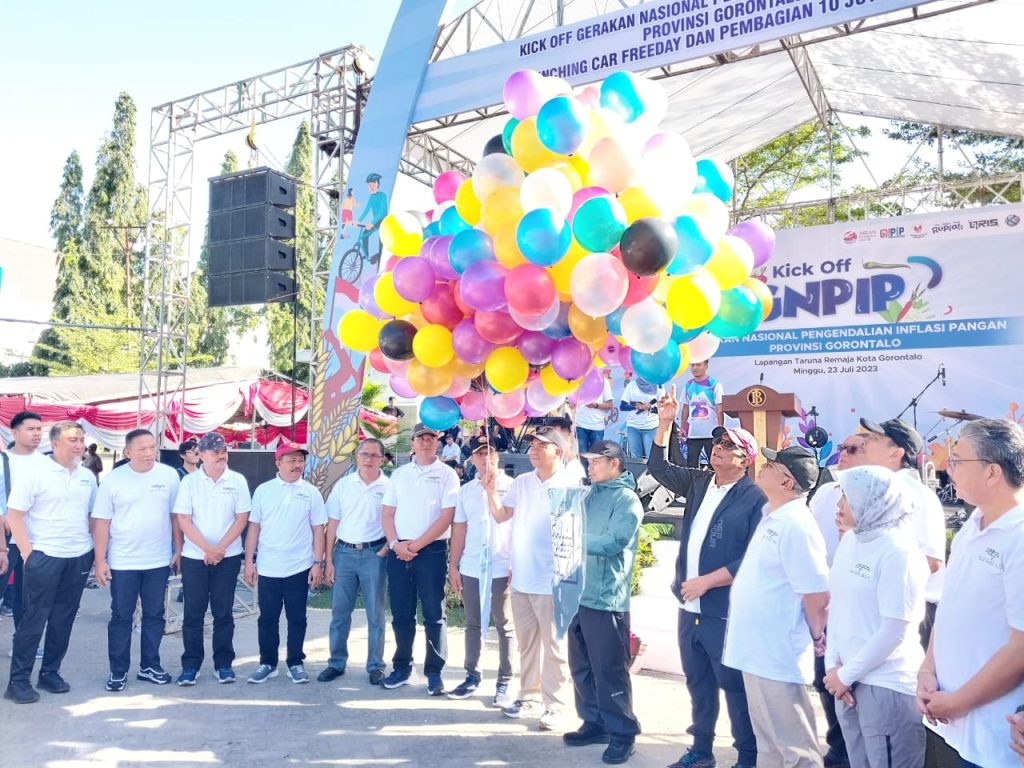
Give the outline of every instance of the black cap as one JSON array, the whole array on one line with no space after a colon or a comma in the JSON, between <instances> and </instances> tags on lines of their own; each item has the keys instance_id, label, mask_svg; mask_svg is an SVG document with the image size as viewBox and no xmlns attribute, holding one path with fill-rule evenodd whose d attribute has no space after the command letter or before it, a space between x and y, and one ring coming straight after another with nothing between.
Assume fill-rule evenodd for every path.
<instances>
[{"instance_id":1,"label":"black cap","mask_svg":"<svg viewBox=\"0 0 1024 768\"><path fill-rule=\"evenodd\" d=\"M215 452L227 449L227 444L225 439L220 433L212 432L203 436L198 442L198 449L200 452L213 451Z\"/></svg>"},{"instance_id":2,"label":"black cap","mask_svg":"<svg viewBox=\"0 0 1024 768\"><path fill-rule=\"evenodd\" d=\"M617 442L610 440L601 440L592 444L587 451L580 454L583 457L590 459L601 457L605 457L611 459L617 459L621 462L625 462L625 456L620 446Z\"/></svg>"},{"instance_id":3,"label":"black cap","mask_svg":"<svg viewBox=\"0 0 1024 768\"><path fill-rule=\"evenodd\" d=\"M901 419L893 419L879 423L871 422L861 417L860 424L868 432L886 436L905 452L907 461L911 465L915 464L924 447L924 443L919 433L908 423Z\"/></svg>"},{"instance_id":4,"label":"black cap","mask_svg":"<svg viewBox=\"0 0 1024 768\"><path fill-rule=\"evenodd\" d=\"M552 444L559 448L564 459L569 447L564 436L558 428L549 426L542 426L532 434L525 436L527 441L538 440Z\"/></svg>"},{"instance_id":5,"label":"black cap","mask_svg":"<svg viewBox=\"0 0 1024 768\"><path fill-rule=\"evenodd\" d=\"M486 449L494 451L494 447L487 438L479 436L473 436L469 441L470 455L474 454L478 451Z\"/></svg>"},{"instance_id":6,"label":"black cap","mask_svg":"<svg viewBox=\"0 0 1024 768\"><path fill-rule=\"evenodd\" d=\"M761 449L762 455L770 461L779 463L786 467L796 480L801 490L810 490L817 481L820 470L814 453L808 449L800 446L792 446L779 451L766 448Z\"/></svg>"},{"instance_id":7,"label":"black cap","mask_svg":"<svg viewBox=\"0 0 1024 768\"><path fill-rule=\"evenodd\" d=\"M421 434L428 433L438 436L441 436L441 431L429 427L421 422L417 422L413 427L412 436L414 438Z\"/></svg>"}]
</instances>

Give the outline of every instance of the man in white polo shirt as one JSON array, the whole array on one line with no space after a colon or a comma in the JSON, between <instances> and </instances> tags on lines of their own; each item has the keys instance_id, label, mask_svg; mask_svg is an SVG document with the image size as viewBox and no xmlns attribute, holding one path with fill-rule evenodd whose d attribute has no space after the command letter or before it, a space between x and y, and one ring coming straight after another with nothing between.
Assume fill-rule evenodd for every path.
<instances>
[{"instance_id":1,"label":"man in white polo shirt","mask_svg":"<svg viewBox=\"0 0 1024 768\"><path fill-rule=\"evenodd\" d=\"M439 432L419 423L413 428L413 460L394 471L384 495L382 507L382 524L391 552L388 559L388 589L396 647L393 657L393 670L383 683L384 688L393 689L409 683L412 669L417 599L423 611L427 647L423 670L426 675L428 696L440 696L445 692L441 674L447 657L446 620L444 600L447 566L447 544L460 484L456 472L437 458Z\"/></svg>"},{"instance_id":2,"label":"man in white polo shirt","mask_svg":"<svg viewBox=\"0 0 1024 768\"><path fill-rule=\"evenodd\" d=\"M6 467L5 486L8 496L15 477L24 467L43 456L37 451L41 442L43 429L41 418L37 413L30 411L23 411L16 414L11 418L10 427L13 445L9 446L3 455ZM9 610L16 628L20 622L23 612L22 589L23 560L5 517L4 526L8 549L8 564L4 569L0 586L0 594L3 598L4 608ZM6 501L0 511L0 517L5 515L7 505ZM37 653L37 658L41 657L41 653Z\"/></svg>"},{"instance_id":3,"label":"man in white polo shirt","mask_svg":"<svg viewBox=\"0 0 1024 768\"><path fill-rule=\"evenodd\" d=\"M382 523L382 501L390 480L380 471L384 458L384 445L377 439L369 438L361 441L356 451L356 472L347 475L336 483L327 500L328 525L326 538L328 548L326 582L332 585L332 617L329 629L330 656L327 667L317 676L319 682L329 682L344 674L349 656L348 647L352 613L355 608L357 596L361 589L368 625L368 642L366 668L371 685L381 685L385 677L384 647L385 639L385 596L388 547Z\"/></svg>"},{"instance_id":4,"label":"man in white polo shirt","mask_svg":"<svg viewBox=\"0 0 1024 768\"><path fill-rule=\"evenodd\" d=\"M174 506L179 528L176 545L181 553L181 567L184 598L182 671L177 680L179 686L195 686L204 658L203 626L208 607L213 617L212 647L215 676L220 684L232 683L236 680L232 665L235 655L233 647L234 620L233 615L234 596L242 560L241 535L247 524L251 503L250 491L244 476L228 468L227 442L217 433L209 433L201 438L198 445L202 467L182 480Z\"/></svg>"},{"instance_id":5,"label":"man in white polo shirt","mask_svg":"<svg viewBox=\"0 0 1024 768\"><path fill-rule=\"evenodd\" d=\"M821 533L806 504L806 496L818 478L819 470L814 453L797 445L780 451L760 449L767 461L755 480L768 499L732 585L729 615L722 664L742 672L750 719L756 736L757 764L766 768L820 768L823 762L816 731L816 719L807 688L813 682L815 645L824 653L823 635L828 605L828 572L825 543Z\"/></svg>"},{"instance_id":6,"label":"man in white polo shirt","mask_svg":"<svg viewBox=\"0 0 1024 768\"><path fill-rule=\"evenodd\" d=\"M918 675L918 705L930 727L958 753L964 767L1015 768L1020 764L1009 744L1005 717L1024 702L1024 432L1018 424L987 418L965 424L949 458L949 470L959 497L978 506L953 540L948 567L950 588L939 604L929 649Z\"/></svg>"},{"instance_id":7,"label":"man in white polo shirt","mask_svg":"<svg viewBox=\"0 0 1024 768\"><path fill-rule=\"evenodd\" d=\"M44 653L37 686L52 693L66 693L71 689L58 672L67 650L73 625L93 559L93 544L89 528L89 516L96 493L95 475L80 465L85 449L85 437L81 426L71 420L55 423L49 432L53 456L36 459L18 469L8 500L8 523L24 561L23 582L24 614L15 631L9 683L4 696L18 704L38 701L39 695L29 682L37 650L45 629Z\"/></svg>"},{"instance_id":8,"label":"man in white polo shirt","mask_svg":"<svg viewBox=\"0 0 1024 768\"><path fill-rule=\"evenodd\" d=\"M499 454L484 436L471 439L471 460L477 472L476 477L460 489L452 530L449 580L452 590L463 597L466 620L465 645L465 680L448 694L449 698L460 699L469 698L478 688L481 681L479 661L484 633L481 609L481 584L490 584L490 617L498 634L499 662L494 706L503 708L515 702L508 688L512 675L511 656L515 638L511 623L509 580L511 553L511 523L498 523L491 517L493 509L500 510L503 499L513 481L499 467Z\"/></svg>"},{"instance_id":9,"label":"man in white polo shirt","mask_svg":"<svg viewBox=\"0 0 1024 768\"><path fill-rule=\"evenodd\" d=\"M107 634L110 671L105 690L116 692L124 690L131 659L132 625L137 604L141 601L140 667L136 678L165 686L173 678L162 668L159 650L165 627L164 612L166 586L171 567L178 568L180 555L172 555L172 510L179 486L178 473L171 467L158 463L156 439L147 429L137 429L127 433L124 454L130 462L113 470L100 485L92 513L95 545L95 575L100 586L110 585L111 611Z\"/></svg>"},{"instance_id":10,"label":"man in white polo shirt","mask_svg":"<svg viewBox=\"0 0 1024 768\"><path fill-rule=\"evenodd\" d=\"M308 587L316 588L324 580L324 526L327 520L323 499L318 489L302 478L307 451L299 445L282 439L275 452L277 476L259 486L253 496L245 545L245 581L253 587L259 579L257 595L259 604L258 633L260 664L247 681L257 685L277 675L280 638L279 628L282 606L287 618L287 649L286 664L288 677L296 684L309 683L309 678L303 667Z\"/></svg>"}]
</instances>

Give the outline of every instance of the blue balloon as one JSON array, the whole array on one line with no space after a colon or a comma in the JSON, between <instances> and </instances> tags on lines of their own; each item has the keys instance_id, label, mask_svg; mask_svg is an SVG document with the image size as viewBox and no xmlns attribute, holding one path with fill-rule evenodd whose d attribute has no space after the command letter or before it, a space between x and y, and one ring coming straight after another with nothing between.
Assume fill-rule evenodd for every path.
<instances>
[{"instance_id":1,"label":"blue balloon","mask_svg":"<svg viewBox=\"0 0 1024 768\"><path fill-rule=\"evenodd\" d=\"M681 353L678 345L670 343L661 350L650 354L639 352L633 348L630 354L632 366L637 375L651 383L659 385L667 383L675 377L681 362Z\"/></svg>"},{"instance_id":2,"label":"blue balloon","mask_svg":"<svg viewBox=\"0 0 1024 768\"><path fill-rule=\"evenodd\" d=\"M439 220L440 226L440 231L442 235L455 235L461 232L472 228L468 223L464 221L456 209L454 205L445 209L442 213Z\"/></svg>"},{"instance_id":3,"label":"blue balloon","mask_svg":"<svg viewBox=\"0 0 1024 768\"><path fill-rule=\"evenodd\" d=\"M419 415L422 422L425 426L438 430L446 430L456 425L461 417L461 411L455 400L443 396L425 397L420 405Z\"/></svg>"},{"instance_id":4,"label":"blue balloon","mask_svg":"<svg viewBox=\"0 0 1024 768\"><path fill-rule=\"evenodd\" d=\"M449 245L449 260L453 269L460 275L465 272L466 268L474 262L486 259L494 259L492 240L485 232L474 229L465 229L456 234Z\"/></svg>"},{"instance_id":5,"label":"blue balloon","mask_svg":"<svg viewBox=\"0 0 1024 768\"><path fill-rule=\"evenodd\" d=\"M514 131L520 121L514 117L510 117L503 128L502 133L502 138L504 150L506 154L511 155L511 138Z\"/></svg>"},{"instance_id":6,"label":"blue balloon","mask_svg":"<svg viewBox=\"0 0 1024 768\"><path fill-rule=\"evenodd\" d=\"M676 218L673 225L678 238L678 243L674 258L667 267L667 274L672 275L679 275L688 274L695 271L707 263L713 253L713 246L703 236L695 219L687 215L683 215Z\"/></svg>"},{"instance_id":7,"label":"blue balloon","mask_svg":"<svg viewBox=\"0 0 1024 768\"><path fill-rule=\"evenodd\" d=\"M430 237L439 236L441 235L441 225L439 219L434 221L430 222L424 230L424 240Z\"/></svg>"},{"instance_id":8,"label":"blue balloon","mask_svg":"<svg viewBox=\"0 0 1024 768\"><path fill-rule=\"evenodd\" d=\"M614 310L605 317L606 327L613 335L622 335L621 326L621 319L627 308L626 306L621 306Z\"/></svg>"},{"instance_id":9,"label":"blue balloon","mask_svg":"<svg viewBox=\"0 0 1024 768\"><path fill-rule=\"evenodd\" d=\"M706 325L706 330L723 339L732 338L742 338L755 330L762 320L763 308L758 297L746 286L741 285L722 292L722 301L718 314Z\"/></svg>"},{"instance_id":10,"label":"blue balloon","mask_svg":"<svg viewBox=\"0 0 1024 768\"><path fill-rule=\"evenodd\" d=\"M541 332L550 338L559 339L571 336L571 329L569 325L568 318L570 303L561 303L557 318L546 328Z\"/></svg>"},{"instance_id":11,"label":"blue balloon","mask_svg":"<svg viewBox=\"0 0 1024 768\"><path fill-rule=\"evenodd\" d=\"M556 218L549 209L541 208L527 212L518 223L516 237L520 252L528 261L541 266L550 266L556 263L567 253L571 243L572 234L569 226L564 219Z\"/></svg>"},{"instance_id":12,"label":"blue balloon","mask_svg":"<svg viewBox=\"0 0 1024 768\"><path fill-rule=\"evenodd\" d=\"M674 344L682 344L692 340L701 334L705 329L705 325L693 330L687 330L677 325L673 324L672 334L671 339Z\"/></svg>"},{"instance_id":13,"label":"blue balloon","mask_svg":"<svg viewBox=\"0 0 1024 768\"><path fill-rule=\"evenodd\" d=\"M635 121L644 111L645 107L636 87L636 76L629 72L617 71L608 76L603 82L600 89L600 106L608 109L619 115L627 123Z\"/></svg>"},{"instance_id":14,"label":"blue balloon","mask_svg":"<svg viewBox=\"0 0 1024 768\"><path fill-rule=\"evenodd\" d=\"M564 96L558 96L547 101L540 109L537 116L536 126L540 142L548 149L559 154L567 155L576 151L583 142L588 121L587 112L575 98Z\"/></svg>"},{"instance_id":15,"label":"blue balloon","mask_svg":"<svg viewBox=\"0 0 1024 768\"><path fill-rule=\"evenodd\" d=\"M717 160L709 158L704 158L697 161L697 169L698 179L694 192L709 192L724 202L728 201L731 197L733 192L734 176L728 165Z\"/></svg>"}]
</instances>

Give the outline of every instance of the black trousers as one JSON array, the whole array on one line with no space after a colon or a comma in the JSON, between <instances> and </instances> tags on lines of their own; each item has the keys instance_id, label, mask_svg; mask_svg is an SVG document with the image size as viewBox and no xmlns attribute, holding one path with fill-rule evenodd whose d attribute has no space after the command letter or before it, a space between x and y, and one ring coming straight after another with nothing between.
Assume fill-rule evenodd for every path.
<instances>
[{"instance_id":1,"label":"black trousers","mask_svg":"<svg viewBox=\"0 0 1024 768\"><path fill-rule=\"evenodd\" d=\"M240 555L226 557L216 565L206 565L202 560L185 557L181 557L181 570L184 593L184 605L182 639L184 648L181 659L182 669L200 670L204 659L203 625L208 607L213 617L213 635L212 640L214 669L231 668L235 656L233 645L234 622L233 613L234 595L242 559Z\"/></svg>"},{"instance_id":2,"label":"black trousers","mask_svg":"<svg viewBox=\"0 0 1024 768\"><path fill-rule=\"evenodd\" d=\"M136 605L141 601L140 669L161 668L159 649L165 628L164 607L166 588L169 575L169 566L163 566L155 569L137 570L113 570L110 585L111 607L111 617L108 623L108 654L111 673L116 677L120 677L129 671L131 659L132 625Z\"/></svg>"},{"instance_id":3,"label":"black trousers","mask_svg":"<svg viewBox=\"0 0 1024 768\"><path fill-rule=\"evenodd\" d=\"M395 670L410 670L413 664L413 648L416 634L417 600L422 609L427 645L423 670L425 674L440 674L446 662L447 650L444 592L447 570L447 540L438 540L421 549L411 562L401 561L393 552L389 553L387 565L389 603L392 613L392 625L396 646L392 661Z\"/></svg>"},{"instance_id":4,"label":"black trousers","mask_svg":"<svg viewBox=\"0 0 1024 768\"><path fill-rule=\"evenodd\" d=\"M702 452L706 452L708 461L710 461L710 455L713 445L713 438L687 438L686 442L687 450L687 466L693 468L699 468L699 460Z\"/></svg>"},{"instance_id":5,"label":"black trousers","mask_svg":"<svg viewBox=\"0 0 1024 768\"><path fill-rule=\"evenodd\" d=\"M632 710L631 680L629 672L629 613L596 610L580 606L568 629L568 654L578 716L585 722L600 726L616 740L632 742L640 731L639 723Z\"/></svg>"},{"instance_id":6,"label":"black trousers","mask_svg":"<svg viewBox=\"0 0 1024 768\"><path fill-rule=\"evenodd\" d=\"M287 623L287 649L286 664L290 667L301 664L304 658L303 647L307 624L307 597L309 568L294 575L282 578L258 576L258 603L260 612L258 620L258 638L261 664L277 667L279 659L280 631L280 618L283 606Z\"/></svg>"},{"instance_id":7,"label":"black trousers","mask_svg":"<svg viewBox=\"0 0 1024 768\"><path fill-rule=\"evenodd\" d=\"M931 602L925 602L925 615L919 627L919 634L923 649L927 652L934 623L937 609L937 603Z\"/></svg>"},{"instance_id":8,"label":"black trousers","mask_svg":"<svg viewBox=\"0 0 1024 768\"><path fill-rule=\"evenodd\" d=\"M17 545L11 536L8 541L8 569L1 577L0 594L5 605L11 609L13 621L15 628L19 625L24 612L22 589L23 575L23 560Z\"/></svg>"},{"instance_id":9,"label":"black trousers","mask_svg":"<svg viewBox=\"0 0 1024 768\"><path fill-rule=\"evenodd\" d=\"M93 552L70 558L52 557L35 548L24 565L23 576L23 588L24 612L14 634L10 678L10 682L28 682L34 665L36 652L45 629L44 654L39 675L58 672L67 650L74 621L89 572L93 562Z\"/></svg>"},{"instance_id":10,"label":"black trousers","mask_svg":"<svg viewBox=\"0 0 1024 768\"><path fill-rule=\"evenodd\" d=\"M836 714L836 701L834 696L825 689L823 681L826 673L824 657L815 656L814 663L814 687L818 694L825 714L827 724L826 741L828 748L827 758L835 762L847 762L847 753L845 741Z\"/></svg>"},{"instance_id":11,"label":"black trousers","mask_svg":"<svg viewBox=\"0 0 1024 768\"><path fill-rule=\"evenodd\" d=\"M719 709L719 691L724 692L739 764L756 765L757 755L756 741L749 716L742 673L722 664L726 624L726 619L696 614L679 610L678 634L682 665L692 706L692 733L694 737L694 749L706 755L711 755Z\"/></svg>"}]
</instances>

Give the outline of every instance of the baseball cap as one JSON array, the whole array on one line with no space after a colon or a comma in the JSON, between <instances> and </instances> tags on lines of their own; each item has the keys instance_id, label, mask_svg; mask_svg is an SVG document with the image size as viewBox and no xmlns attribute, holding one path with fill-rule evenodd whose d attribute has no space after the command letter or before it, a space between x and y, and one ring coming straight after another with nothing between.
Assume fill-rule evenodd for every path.
<instances>
[{"instance_id":1,"label":"baseball cap","mask_svg":"<svg viewBox=\"0 0 1024 768\"><path fill-rule=\"evenodd\" d=\"M475 436L469 439L470 455L474 454L478 451L486 449L495 450L494 446L489 441L486 437Z\"/></svg>"},{"instance_id":2,"label":"baseball cap","mask_svg":"<svg viewBox=\"0 0 1024 768\"><path fill-rule=\"evenodd\" d=\"M728 428L721 426L714 428L712 436L715 440L719 440L724 437L728 438L731 442L742 449L746 455L750 464L754 463L758 449L758 445L756 440L752 434L746 430L741 428Z\"/></svg>"},{"instance_id":3,"label":"baseball cap","mask_svg":"<svg viewBox=\"0 0 1024 768\"><path fill-rule=\"evenodd\" d=\"M617 442L610 440L601 440L592 444L586 452L581 453L581 456L589 459L601 457L612 459L617 459L621 462L625 462L625 456L620 446Z\"/></svg>"},{"instance_id":4,"label":"baseball cap","mask_svg":"<svg viewBox=\"0 0 1024 768\"><path fill-rule=\"evenodd\" d=\"M284 456L293 453L300 453L304 456L308 455L308 450L302 446L292 442L282 439L279 443L275 451L275 460L279 460Z\"/></svg>"},{"instance_id":5,"label":"baseball cap","mask_svg":"<svg viewBox=\"0 0 1024 768\"><path fill-rule=\"evenodd\" d=\"M429 427L422 422L418 422L414 425L412 437L414 438L422 434L429 433L439 437L441 433L440 431Z\"/></svg>"},{"instance_id":6,"label":"baseball cap","mask_svg":"<svg viewBox=\"0 0 1024 768\"><path fill-rule=\"evenodd\" d=\"M552 444L558 447L564 456L567 452L568 448L565 438L560 430L554 427L542 427L534 433L527 436L526 440L538 440Z\"/></svg>"},{"instance_id":7,"label":"baseball cap","mask_svg":"<svg viewBox=\"0 0 1024 768\"><path fill-rule=\"evenodd\" d=\"M227 449L227 444L224 438L220 433L212 432L203 436L198 442L198 449L200 452L207 451L219 451Z\"/></svg>"},{"instance_id":8,"label":"baseball cap","mask_svg":"<svg viewBox=\"0 0 1024 768\"><path fill-rule=\"evenodd\" d=\"M869 432L889 437L896 445L905 451L907 460L911 463L915 463L924 446L921 436L912 426L902 419L893 419L878 423L861 418L860 425Z\"/></svg>"},{"instance_id":9,"label":"baseball cap","mask_svg":"<svg viewBox=\"0 0 1024 768\"><path fill-rule=\"evenodd\" d=\"M814 453L808 449L801 446L792 446L778 451L766 448L761 449L762 455L770 461L779 463L786 467L796 480L801 489L808 490L813 487L817 481L820 470Z\"/></svg>"}]
</instances>

